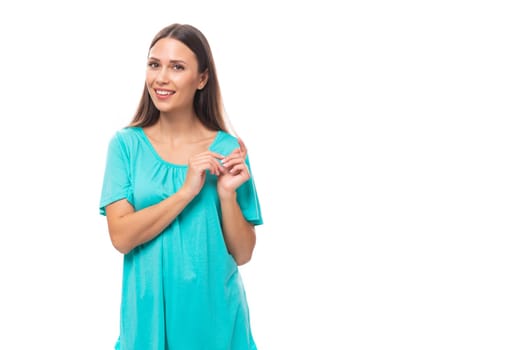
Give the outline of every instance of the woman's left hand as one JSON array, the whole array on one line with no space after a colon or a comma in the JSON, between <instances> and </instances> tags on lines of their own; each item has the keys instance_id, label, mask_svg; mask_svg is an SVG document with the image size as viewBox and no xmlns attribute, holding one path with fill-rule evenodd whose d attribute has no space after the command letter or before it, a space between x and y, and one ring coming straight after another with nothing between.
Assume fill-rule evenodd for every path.
<instances>
[{"instance_id":1,"label":"woman's left hand","mask_svg":"<svg viewBox=\"0 0 525 350\"><path fill-rule=\"evenodd\" d=\"M222 160L222 164L223 168L217 182L217 188L219 197L228 196L233 194L239 186L240 186L250 178L250 173L247 165L245 162L247 151L246 147L242 140L239 137L238 140L240 147L236 149Z\"/></svg>"}]
</instances>

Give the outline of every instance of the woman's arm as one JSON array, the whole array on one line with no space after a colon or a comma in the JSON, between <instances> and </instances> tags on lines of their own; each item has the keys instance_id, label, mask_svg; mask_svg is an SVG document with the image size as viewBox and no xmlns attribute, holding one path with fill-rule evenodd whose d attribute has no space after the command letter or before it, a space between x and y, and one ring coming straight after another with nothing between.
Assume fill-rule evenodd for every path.
<instances>
[{"instance_id":1,"label":"woman's arm","mask_svg":"<svg viewBox=\"0 0 525 350\"><path fill-rule=\"evenodd\" d=\"M243 265L250 261L256 242L255 227L245 219L243 214L237 201L236 189L250 178L249 170L245 162L247 152L244 143L239 139L240 148L234 151L222 161L223 168L218 180L218 193L221 205L222 217L222 226L225 242L229 251L232 255L238 265Z\"/></svg>"},{"instance_id":2,"label":"woman's arm","mask_svg":"<svg viewBox=\"0 0 525 350\"><path fill-rule=\"evenodd\" d=\"M111 240L114 247L121 253L126 254L139 245L147 242L154 238L162 232L180 213L192 199L193 197L181 189L171 196L155 205L136 211L130 203L125 199L114 202L106 207L107 222Z\"/></svg>"},{"instance_id":3,"label":"woman's arm","mask_svg":"<svg viewBox=\"0 0 525 350\"><path fill-rule=\"evenodd\" d=\"M236 192L228 196L224 196L220 197L221 208L222 212L222 222L224 238L229 251L232 255L239 266L247 263L250 261L256 242L255 228L252 224L246 221L242 213L236 198Z\"/></svg>"},{"instance_id":4,"label":"woman's arm","mask_svg":"<svg viewBox=\"0 0 525 350\"><path fill-rule=\"evenodd\" d=\"M123 199L106 206L106 213L109 231L111 240L115 248L121 253L126 254L139 245L147 242L159 235L183 210L202 189L206 175L206 170L213 174L218 175L221 173L221 167L216 159L223 159L223 156L213 152L207 151L190 158L188 165L188 169L185 181L183 185L177 192L155 205L136 211L133 207L127 200Z\"/></svg>"}]
</instances>

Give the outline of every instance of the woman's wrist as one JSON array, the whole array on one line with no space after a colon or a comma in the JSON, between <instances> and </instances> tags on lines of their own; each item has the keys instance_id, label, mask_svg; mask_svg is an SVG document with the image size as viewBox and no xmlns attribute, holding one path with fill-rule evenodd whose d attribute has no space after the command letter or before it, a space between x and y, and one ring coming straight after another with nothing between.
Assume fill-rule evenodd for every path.
<instances>
[{"instance_id":1,"label":"woman's wrist","mask_svg":"<svg viewBox=\"0 0 525 350\"><path fill-rule=\"evenodd\" d=\"M223 191L218 191L219 198L221 201L230 200L236 200L236 198L237 194L235 190L221 190Z\"/></svg>"},{"instance_id":2,"label":"woman's wrist","mask_svg":"<svg viewBox=\"0 0 525 350\"><path fill-rule=\"evenodd\" d=\"M179 198L188 202L190 202L195 196L196 195L192 194L190 190L185 186L184 186L180 188L175 194L179 196Z\"/></svg>"}]
</instances>

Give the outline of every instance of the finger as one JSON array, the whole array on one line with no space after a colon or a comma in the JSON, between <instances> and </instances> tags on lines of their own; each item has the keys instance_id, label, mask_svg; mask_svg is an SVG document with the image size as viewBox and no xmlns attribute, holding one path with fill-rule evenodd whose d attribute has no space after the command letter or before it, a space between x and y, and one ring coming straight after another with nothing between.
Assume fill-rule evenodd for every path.
<instances>
[{"instance_id":1,"label":"finger","mask_svg":"<svg viewBox=\"0 0 525 350\"><path fill-rule=\"evenodd\" d=\"M215 152L209 151L205 151L194 156L192 159L197 161L198 160L207 160L212 159L217 162L223 162L226 157L223 155Z\"/></svg>"},{"instance_id":2,"label":"finger","mask_svg":"<svg viewBox=\"0 0 525 350\"><path fill-rule=\"evenodd\" d=\"M221 174L221 170L222 166L220 164L218 160L213 158L208 160L209 162L209 168L211 173L217 176L218 176Z\"/></svg>"},{"instance_id":3,"label":"finger","mask_svg":"<svg viewBox=\"0 0 525 350\"><path fill-rule=\"evenodd\" d=\"M247 150L246 146L240 137L238 137L238 142L240 146L240 150L243 157L245 158L247 154Z\"/></svg>"},{"instance_id":4,"label":"finger","mask_svg":"<svg viewBox=\"0 0 525 350\"><path fill-rule=\"evenodd\" d=\"M222 167L217 159L216 159L212 157L207 156L203 157L197 157L199 158L193 160L192 165L194 167L200 172L204 172L205 170L209 170L210 172L211 173L215 175L219 175L221 171L221 167Z\"/></svg>"},{"instance_id":5,"label":"finger","mask_svg":"<svg viewBox=\"0 0 525 350\"><path fill-rule=\"evenodd\" d=\"M210 151L205 151L207 152L202 153L202 155L208 155L213 157L217 159L223 159L224 157L224 155L214 152Z\"/></svg>"},{"instance_id":6,"label":"finger","mask_svg":"<svg viewBox=\"0 0 525 350\"><path fill-rule=\"evenodd\" d=\"M244 163L244 157L240 156L242 155L237 156L233 155L230 155L221 161L222 165L225 167L231 167L235 165Z\"/></svg>"},{"instance_id":7,"label":"finger","mask_svg":"<svg viewBox=\"0 0 525 350\"><path fill-rule=\"evenodd\" d=\"M247 172L245 167L244 164L239 164L230 168L228 172L233 175L238 175L244 172Z\"/></svg>"},{"instance_id":8,"label":"finger","mask_svg":"<svg viewBox=\"0 0 525 350\"><path fill-rule=\"evenodd\" d=\"M221 154L214 152L208 150L201 153L199 153L193 156L192 159L193 159L212 158L218 159L220 160L225 158L225 156Z\"/></svg>"}]
</instances>

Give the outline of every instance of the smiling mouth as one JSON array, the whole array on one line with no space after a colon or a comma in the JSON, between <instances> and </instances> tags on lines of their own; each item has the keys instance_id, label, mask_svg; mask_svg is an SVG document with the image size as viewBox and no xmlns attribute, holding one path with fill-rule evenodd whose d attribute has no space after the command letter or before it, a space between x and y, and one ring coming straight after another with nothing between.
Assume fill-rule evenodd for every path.
<instances>
[{"instance_id":1,"label":"smiling mouth","mask_svg":"<svg viewBox=\"0 0 525 350\"><path fill-rule=\"evenodd\" d=\"M156 89L155 88L155 93L161 96L167 96L175 94L175 91L162 90Z\"/></svg>"}]
</instances>

